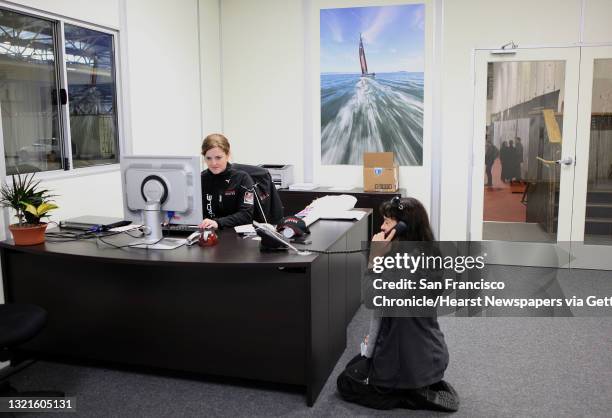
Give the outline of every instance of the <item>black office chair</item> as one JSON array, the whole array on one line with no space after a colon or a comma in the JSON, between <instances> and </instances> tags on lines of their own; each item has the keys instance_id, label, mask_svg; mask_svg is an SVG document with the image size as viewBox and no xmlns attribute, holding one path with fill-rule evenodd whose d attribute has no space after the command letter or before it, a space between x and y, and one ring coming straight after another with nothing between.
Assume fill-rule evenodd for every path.
<instances>
[{"instance_id":1,"label":"black office chair","mask_svg":"<svg viewBox=\"0 0 612 418\"><path fill-rule=\"evenodd\" d=\"M283 218L284 210L280 196L273 182L270 174L268 170L258 166L243 164L233 163L232 167L236 170L244 171L251 177L254 183L254 190L257 194L258 202L255 203L254 214L254 220L258 222L265 222L275 224Z\"/></svg>"},{"instance_id":2,"label":"black office chair","mask_svg":"<svg viewBox=\"0 0 612 418\"><path fill-rule=\"evenodd\" d=\"M33 363L33 361L23 361L14 363L15 359L11 350L15 348L36 336L44 327L46 323L47 315L46 311L38 306L26 304L4 304L0 306L0 361L11 361L11 365L0 371L0 396L5 397L9 396L50 397L63 397L65 393L56 391L17 392L8 381L9 377Z\"/></svg>"}]
</instances>

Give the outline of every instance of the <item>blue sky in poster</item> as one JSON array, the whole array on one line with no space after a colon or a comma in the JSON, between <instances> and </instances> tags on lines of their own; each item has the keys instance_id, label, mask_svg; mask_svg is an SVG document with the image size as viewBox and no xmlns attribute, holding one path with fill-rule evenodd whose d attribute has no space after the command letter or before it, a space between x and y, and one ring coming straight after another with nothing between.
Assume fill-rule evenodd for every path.
<instances>
[{"instance_id":1,"label":"blue sky in poster","mask_svg":"<svg viewBox=\"0 0 612 418\"><path fill-rule=\"evenodd\" d=\"M362 33L369 71L379 73L403 71L424 72L424 42L425 8L423 4L414 4L410 5L324 9L320 10L321 73L359 73L360 69L358 54L359 34Z\"/></svg>"}]
</instances>

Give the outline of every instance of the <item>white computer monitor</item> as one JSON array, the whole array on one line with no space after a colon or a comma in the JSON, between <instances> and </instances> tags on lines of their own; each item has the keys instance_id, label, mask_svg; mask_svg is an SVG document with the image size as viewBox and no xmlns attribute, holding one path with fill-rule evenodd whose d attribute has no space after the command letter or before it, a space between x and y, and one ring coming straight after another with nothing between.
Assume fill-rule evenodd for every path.
<instances>
[{"instance_id":1,"label":"white computer monitor","mask_svg":"<svg viewBox=\"0 0 612 418\"><path fill-rule=\"evenodd\" d=\"M176 224L199 224L203 218L200 173L200 158L196 156L124 156L121 160L121 175L123 195L124 218L145 225L148 233L147 243L151 243L161 239L161 223L168 220L168 213L173 213L174 217L170 221Z\"/></svg>"}]
</instances>

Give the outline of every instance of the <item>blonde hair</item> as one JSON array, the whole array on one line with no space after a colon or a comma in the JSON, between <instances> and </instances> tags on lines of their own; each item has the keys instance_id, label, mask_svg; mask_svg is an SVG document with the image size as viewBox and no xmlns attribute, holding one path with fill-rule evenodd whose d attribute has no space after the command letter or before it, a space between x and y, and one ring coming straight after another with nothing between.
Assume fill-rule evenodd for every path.
<instances>
[{"instance_id":1,"label":"blonde hair","mask_svg":"<svg viewBox=\"0 0 612 418\"><path fill-rule=\"evenodd\" d=\"M228 140L223 134L213 133L204 138L201 148L202 149L201 154L204 155L211 149L217 147L221 149L225 154L229 156L230 152L230 145Z\"/></svg>"}]
</instances>

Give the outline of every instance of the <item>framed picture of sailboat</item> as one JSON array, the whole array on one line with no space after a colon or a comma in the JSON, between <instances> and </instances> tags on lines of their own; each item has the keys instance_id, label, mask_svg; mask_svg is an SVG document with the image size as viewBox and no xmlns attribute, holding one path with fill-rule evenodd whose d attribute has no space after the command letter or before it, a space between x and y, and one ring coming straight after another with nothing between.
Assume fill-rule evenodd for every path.
<instances>
[{"instance_id":1,"label":"framed picture of sailboat","mask_svg":"<svg viewBox=\"0 0 612 418\"><path fill-rule=\"evenodd\" d=\"M424 66L425 4L409 4L405 5L320 9L321 131L321 164L326 165L362 165L363 152L394 152L396 161L401 166L422 166L423 160Z\"/></svg>"}]
</instances>

